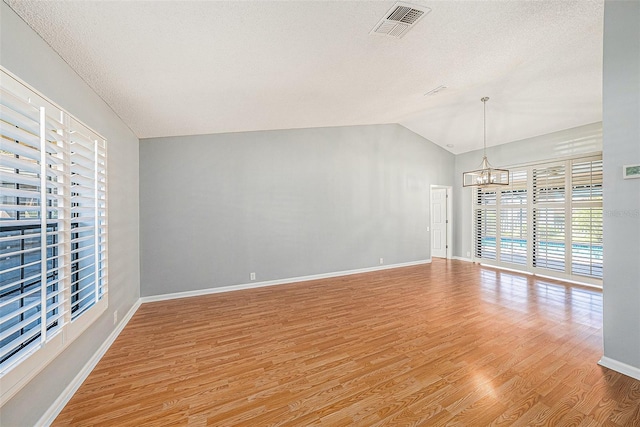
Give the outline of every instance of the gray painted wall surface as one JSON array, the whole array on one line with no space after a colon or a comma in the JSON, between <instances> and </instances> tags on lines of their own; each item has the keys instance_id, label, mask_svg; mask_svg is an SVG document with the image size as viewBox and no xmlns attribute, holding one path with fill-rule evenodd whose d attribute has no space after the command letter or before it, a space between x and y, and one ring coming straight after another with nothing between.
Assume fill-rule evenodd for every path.
<instances>
[{"instance_id":1,"label":"gray painted wall surface","mask_svg":"<svg viewBox=\"0 0 640 427\"><path fill-rule=\"evenodd\" d=\"M379 257L389 264L424 260L430 257L428 225L429 184L450 185L455 156L399 125L372 125L144 139L140 142L141 230L141 295L148 296L248 283L251 271L256 273L256 282L379 266Z\"/></svg>"},{"instance_id":2,"label":"gray painted wall surface","mask_svg":"<svg viewBox=\"0 0 640 427\"><path fill-rule=\"evenodd\" d=\"M108 192L109 202L109 308L90 328L20 392L0 409L0 423L3 427L16 426L29 426L35 424L107 338L114 329L113 312L118 309L121 319L139 298L139 247L138 140L105 103L63 62L61 58L14 13L4 2L0 2L0 63L7 69L18 76L107 138L108 142L109 182Z\"/></svg>"},{"instance_id":3,"label":"gray painted wall surface","mask_svg":"<svg viewBox=\"0 0 640 427\"><path fill-rule=\"evenodd\" d=\"M622 166L628 164L640 164L640 1L606 1L605 6L604 33L603 125L604 145L603 151L604 165L604 287L604 356L640 369L640 179L622 180Z\"/></svg>"},{"instance_id":4,"label":"gray painted wall surface","mask_svg":"<svg viewBox=\"0 0 640 427\"><path fill-rule=\"evenodd\" d=\"M487 148L487 156L491 164L495 167L505 167L525 164L602 151L602 123L595 123L588 125L582 126L536 137ZM462 188L462 174L466 171L478 169L482 158L482 150L472 151L455 156L455 165L454 204L454 229L453 236L454 256L467 258L467 253L473 251L472 231L472 214L471 210L472 196L472 191L470 187Z\"/></svg>"}]
</instances>

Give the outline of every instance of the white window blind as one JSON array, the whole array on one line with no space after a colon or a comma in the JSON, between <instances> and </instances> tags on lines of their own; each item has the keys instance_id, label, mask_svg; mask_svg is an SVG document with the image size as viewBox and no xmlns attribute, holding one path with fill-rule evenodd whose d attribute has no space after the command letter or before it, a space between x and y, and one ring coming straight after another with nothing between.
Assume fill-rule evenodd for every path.
<instances>
[{"instance_id":1,"label":"white window blind","mask_svg":"<svg viewBox=\"0 0 640 427\"><path fill-rule=\"evenodd\" d=\"M572 185L571 238L572 255L571 262L571 268L573 274L602 278L602 250L603 224L602 217L603 211L602 204L603 178L602 159L588 159L581 161L574 161L571 168L572 176L571 181Z\"/></svg>"},{"instance_id":2,"label":"white window blind","mask_svg":"<svg viewBox=\"0 0 640 427\"><path fill-rule=\"evenodd\" d=\"M504 208L500 210L500 260L506 262L523 265L525 265L527 260L526 212L526 209Z\"/></svg>"},{"instance_id":3,"label":"white window blind","mask_svg":"<svg viewBox=\"0 0 640 427\"><path fill-rule=\"evenodd\" d=\"M510 170L510 184L506 188L501 190L499 199L500 211L500 261L521 265L526 265L527 255L527 170Z\"/></svg>"},{"instance_id":4,"label":"white window blind","mask_svg":"<svg viewBox=\"0 0 640 427\"><path fill-rule=\"evenodd\" d=\"M106 290L104 277L106 248L106 175L105 143L96 134L81 124L71 120L69 141L70 149L70 169L71 253L71 311L73 320L95 303Z\"/></svg>"},{"instance_id":5,"label":"white window blind","mask_svg":"<svg viewBox=\"0 0 640 427\"><path fill-rule=\"evenodd\" d=\"M564 206L559 207L534 207L533 212L533 241L534 245L533 252L533 266L559 271L565 271L565 240L566 236L565 227L566 219Z\"/></svg>"},{"instance_id":6,"label":"white window blind","mask_svg":"<svg viewBox=\"0 0 640 427\"><path fill-rule=\"evenodd\" d=\"M532 218L533 236L533 253L532 262L535 267L564 272L565 264L566 214L565 210L566 190L566 170L565 163L560 164L544 165L532 169L533 212Z\"/></svg>"},{"instance_id":7,"label":"white window blind","mask_svg":"<svg viewBox=\"0 0 640 427\"><path fill-rule=\"evenodd\" d=\"M479 188L475 195L474 225L475 247L475 256L484 259L495 260L497 256L497 234L498 220L496 207L497 199L497 193L495 188Z\"/></svg>"},{"instance_id":8,"label":"white window blind","mask_svg":"<svg viewBox=\"0 0 640 427\"><path fill-rule=\"evenodd\" d=\"M534 204L549 203L565 202L565 187L566 183L565 164L557 164L548 166L534 167L532 171L533 193L533 200Z\"/></svg>"},{"instance_id":9,"label":"white window blind","mask_svg":"<svg viewBox=\"0 0 640 427\"><path fill-rule=\"evenodd\" d=\"M497 255L496 239L497 235L497 211L494 209L476 209L475 214L475 229L476 257L491 260L495 260Z\"/></svg>"},{"instance_id":10,"label":"white window blind","mask_svg":"<svg viewBox=\"0 0 640 427\"><path fill-rule=\"evenodd\" d=\"M474 197L474 227L475 257L490 264L601 285L602 271L602 163L601 156L592 156L511 169L510 186L494 188L477 188Z\"/></svg>"},{"instance_id":11,"label":"white window blind","mask_svg":"<svg viewBox=\"0 0 640 427\"><path fill-rule=\"evenodd\" d=\"M0 90L0 373L2 384L2 402L17 384L6 379L6 375L35 353L42 352L54 341L63 342L59 332L69 328L82 329L79 325L91 316L83 316L103 298L106 305L107 275L106 144L105 140L46 99L2 70L2 83ZM74 338L73 330L68 330L67 340ZM29 376L15 373L15 377L27 378Z\"/></svg>"}]
</instances>

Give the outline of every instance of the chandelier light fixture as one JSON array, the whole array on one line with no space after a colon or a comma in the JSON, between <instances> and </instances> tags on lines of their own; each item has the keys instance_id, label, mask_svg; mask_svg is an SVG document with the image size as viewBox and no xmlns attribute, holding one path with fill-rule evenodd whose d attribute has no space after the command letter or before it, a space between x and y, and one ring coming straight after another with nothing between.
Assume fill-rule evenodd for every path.
<instances>
[{"instance_id":1,"label":"chandelier light fixture","mask_svg":"<svg viewBox=\"0 0 640 427\"><path fill-rule=\"evenodd\" d=\"M487 96L480 99L483 103L484 116L483 127L483 158L481 164L480 169L463 173L463 187L475 186L480 187L484 187L502 185L509 185L509 171L505 169L499 169L491 167L486 155L486 103L489 99Z\"/></svg>"}]
</instances>

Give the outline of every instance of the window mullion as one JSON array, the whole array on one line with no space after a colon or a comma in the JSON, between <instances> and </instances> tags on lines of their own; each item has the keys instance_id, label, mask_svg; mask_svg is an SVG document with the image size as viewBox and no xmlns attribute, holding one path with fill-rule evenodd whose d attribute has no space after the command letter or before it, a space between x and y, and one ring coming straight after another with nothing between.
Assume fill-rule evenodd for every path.
<instances>
[{"instance_id":1,"label":"window mullion","mask_svg":"<svg viewBox=\"0 0 640 427\"><path fill-rule=\"evenodd\" d=\"M533 255L534 243L533 241L534 235L533 231L535 226L533 220L534 195L533 184L533 167L527 167L527 207L526 211L527 219L527 268L531 273L533 270Z\"/></svg>"},{"instance_id":2,"label":"window mullion","mask_svg":"<svg viewBox=\"0 0 640 427\"><path fill-rule=\"evenodd\" d=\"M63 288L64 308L64 324L69 325L71 321L71 233L71 183L70 136L70 117L65 113L63 113L63 125L64 147L62 151L64 172L63 177L64 181L62 187L62 201L63 205L61 209L61 226L64 230L61 234L63 249L63 263L64 261L62 284Z\"/></svg>"},{"instance_id":3,"label":"window mullion","mask_svg":"<svg viewBox=\"0 0 640 427\"><path fill-rule=\"evenodd\" d=\"M495 204L496 212L496 262L500 262L501 258L501 238L502 234L501 229L502 226L501 221L502 210L501 201L501 191L496 187L496 206Z\"/></svg>"},{"instance_id":4,"label":"window mullion","mask_svg":"<svg viewBox=\"0 0 640 427\"><path fill-rule=\"evenodd\" d=\"M46 134L46 116L45 107L40 107L39 110L40 156L40 245L40 260L41 264L40 291L41 296L40 326L41 332L40 341L43 345L46 341L47 327L46 315L47 317L47 295L46 291L47 287L47 241L47 182Z\"/></svg>"},{"instance_id":5,"label":"window mullion","mask_svg":"<svg viewBox=\"0 0 640 427\"><path fill-rule=\"evenodd\" d=\"M565 239L565 273L572 274L573 255L572 244L573 240L572 235L572 200L573 196L572 185L572 175L573 167L572 169L573 161L568 159L565 163Z\"/></svg>"}]
</instances>

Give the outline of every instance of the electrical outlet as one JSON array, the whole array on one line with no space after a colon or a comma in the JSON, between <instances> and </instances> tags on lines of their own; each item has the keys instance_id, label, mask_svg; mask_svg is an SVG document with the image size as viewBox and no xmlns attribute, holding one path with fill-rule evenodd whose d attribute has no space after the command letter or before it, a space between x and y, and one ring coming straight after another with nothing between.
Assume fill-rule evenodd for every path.
<instances>
[{"instance_id":1,"label":"electrical outlet","mask_svg":"<svg viewBox=\"0 0 640 427\"><path fill-rule=\"evenodd\" d=\"M467 258L470 258L471 255L469 251L468 250L466 254Z\"/></svg>"},{"instance_id":2,"label":"electrical outlet","mask_svg":"<svg viewBox=\"0 0 640 427\"><path fill-rule=\"evenodd\" d=\"M380 258L379 260L379 264L381 264L381 266L384 262L383 258Z\"/></svg>"},{"instance_id":3,"label":"electrical outlet","mask_svg":"<svg viewBox=\"0 0 640 427\"><path fill-rule=\"evenodd\" d=\"M113 323L114 325L117 324L118 318L118 311L116 310L113 315L114 316Z\"/></svg>"},{"instance_id":4,"label":"electrical outlet","mask_svg":"<svg viewBox=\"0 0 640 427\"><path fill-rule=\"evenodd\" d=\"M428 226L427 225L426 231L429 232L430 231L430 227Z\"/></svg>"},{"instance_id":5,"label":"electrical outlet","mask_svg":"<svg viewBox=\"0 0 640 427\"><path fill-rule=\"evenodd\" d=\"M255 272L252 272L250 275L250 280L256 280L256 276Z\"/></svg>"}]
</instances>

